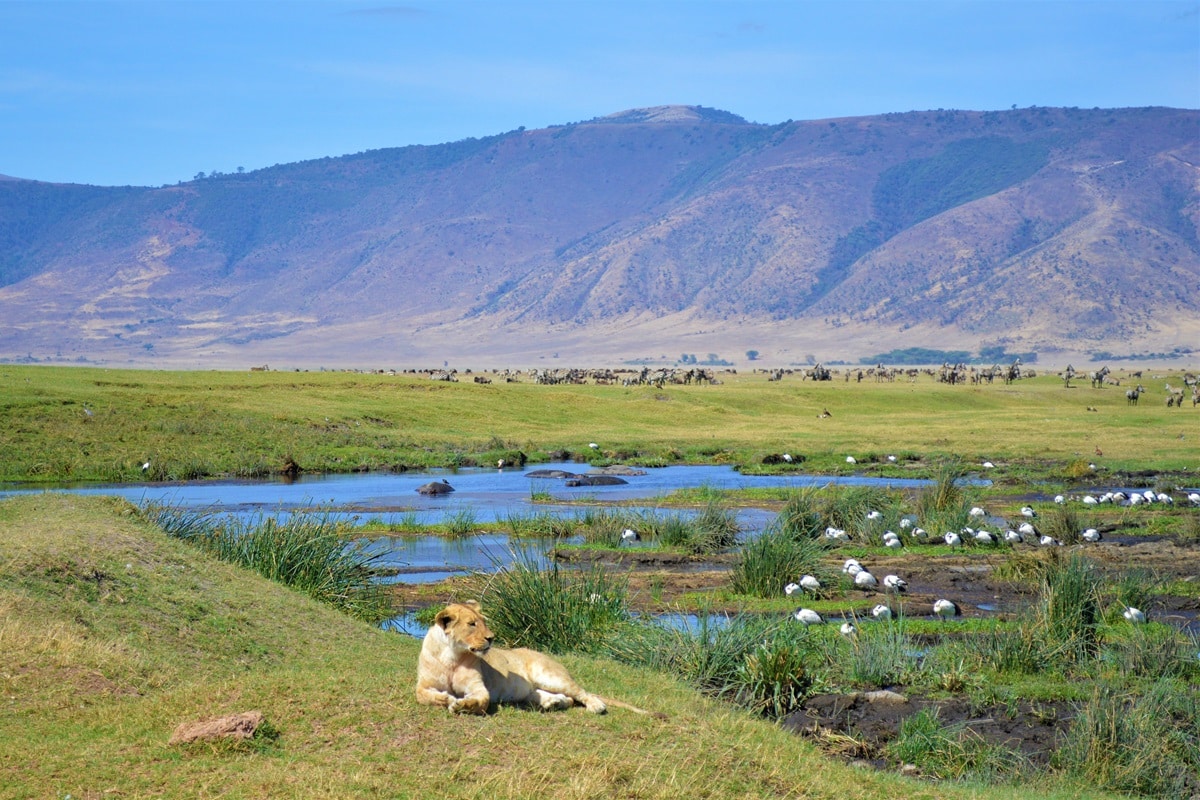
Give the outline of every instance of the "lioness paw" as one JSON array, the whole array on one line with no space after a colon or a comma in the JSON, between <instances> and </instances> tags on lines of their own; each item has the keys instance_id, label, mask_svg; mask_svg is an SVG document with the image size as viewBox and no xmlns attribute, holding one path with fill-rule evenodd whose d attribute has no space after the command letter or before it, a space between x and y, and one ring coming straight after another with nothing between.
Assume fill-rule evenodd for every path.
<instances>
[{"instance_id":1,"label":"lioness paw","mask_svg":"<svg viewBox=\"0 0 1200 800\"><path fill-rule=\"evenodd\" d=\"M540 698L540 708L545 711L551 711L568 709L572 706L574 702L571 698L561 694L543 693Z\"/></svg>"},{"instance_id":2,"label":"lioness paw","mask_svg":"<svg viewBox=\"0 0 1200 800\"><path fill-rule=\"evenodd\" d=\"M487 701L481 701L477 698L467 697L456 699L449 704L449 711L456 713L465 713L481 715L486 714L488 706Z\"/></svg>"},{"instance_id":3,"label":"lioness paw","mask_svg":"<svg viewBox=\"0 0 1200 800\"><path fill-rule=\"evenodd\" d=\"M602 714L606 713L607 707L605 703L597 697L591 695L587 700L585 704L586 709L590 712L598 714Z\"/></svg>"}]
</instances>

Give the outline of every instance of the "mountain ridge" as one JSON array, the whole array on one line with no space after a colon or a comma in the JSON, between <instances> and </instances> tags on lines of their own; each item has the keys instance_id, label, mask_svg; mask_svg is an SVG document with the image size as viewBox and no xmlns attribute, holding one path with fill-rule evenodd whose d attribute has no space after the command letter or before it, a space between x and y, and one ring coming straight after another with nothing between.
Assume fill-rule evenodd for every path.
<instances>
[{"instance_id":1,"label":"mountain ridge","mask_svg":"<svg viewBox=\"0 0 1200 800\"><path fill-rule=\"evenodd\" d=\"M1002 112L935 111L761 125L723 110L661 105L533 131L524 129L446 144L381 149L156 187L93 187L14 180L0 182L0 307L11 326L0 338L0 358L198 366L276 362L414 366L434 362L528 363L555 356L586 362L668 357L697 350L734 357L754 348L765 362L789 363L798 353L827 360L870 356L876 342L975 350L987 344L1076 358L1089 352L1158 352L1200 343L1200 112L1181 109L1025 109Z\"/></svg>"}]
</instances>

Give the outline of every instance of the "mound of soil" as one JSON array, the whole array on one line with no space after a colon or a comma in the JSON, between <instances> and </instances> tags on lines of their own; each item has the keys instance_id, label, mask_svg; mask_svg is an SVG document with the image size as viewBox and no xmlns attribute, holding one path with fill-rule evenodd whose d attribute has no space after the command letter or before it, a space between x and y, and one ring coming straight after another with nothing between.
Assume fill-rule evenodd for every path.
<instances>
[{"instance_id":1,"label":"mound of soil","mask_svg":"<svg viewBox=\"0 0 1200 800\"><path fill-rule=\"evenodd\" d=\"M891 691L816 695L809 698L800 709L785 717L780 724L796 733L814 738L844 756L869 761L876 766L885 766L884 749L897 735L904 719L924 709L933 709L944 726L963 728L990 744L999 745L1020 753L1034 765L1045 766L1070 723L1073 712L1071 705L1065 702L1020 703L977 708L964 698L937 699L910 697Z\"/></svg>"}]
</instances>

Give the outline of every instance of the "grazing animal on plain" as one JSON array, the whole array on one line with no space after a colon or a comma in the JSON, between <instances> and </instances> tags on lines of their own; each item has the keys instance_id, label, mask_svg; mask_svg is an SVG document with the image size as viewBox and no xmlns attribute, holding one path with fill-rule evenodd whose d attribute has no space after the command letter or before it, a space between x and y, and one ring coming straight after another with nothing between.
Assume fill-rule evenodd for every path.
<instances>
[{"instance_id":1,"label":"grazing animal on plain","mask_svg":"<svg viewBox=\"0 0 1200 800\"><path fill-rule=\"evenodd\" d=\"M439 612L424 639L419 657L416 692L418 703L444 707L455 713L485 714L494 703L530 704L546 711L566 709L578 703L592 713L603 714L611 704L641 714L651 713L620 701L605 699L584 690L560 663L546 655L526 648L508 649L491 646L494 637L475 602L449 604Z\"/></svg>"},{"instance_id":2,"label":"grazing animal on plain","mask_svg":"<svg viewBox=\"0 0 1200 800\"><path fill-rule=\"evenodd\" d=\"M1135 387L1126 391L1127 404L1133 405L1137 405L1140 395L1145 391L1143 386L1139 384Z\"/></svg>"}]
</instances>

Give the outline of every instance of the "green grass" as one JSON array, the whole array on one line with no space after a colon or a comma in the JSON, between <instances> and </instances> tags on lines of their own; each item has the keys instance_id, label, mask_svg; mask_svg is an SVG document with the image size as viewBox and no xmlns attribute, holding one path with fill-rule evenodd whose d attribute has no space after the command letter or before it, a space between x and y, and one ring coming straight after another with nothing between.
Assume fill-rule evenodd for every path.
<instances>
[{"instance_id":1,"label":"green grass","mask_svg":"<svg viewBox=\"0 0 1200 800\"><path fill-rule=\"evenodd\" d=\"M1019 798L1020 790L924 786L889 774L858 771L823 757L812 745L766 721L698 693L673 674L568 654L560 657L586 688L670 715L662 722L616 710L602 717L574 711L548 714L508 707L484 718L463 718L416 704L413 690L419 641L370 626L244 569L221 562L160 532L129 504L111 499L40 495L0 503L0 798L123 797L424 798L531 797L756 798L802 795L809 798ZM252 709L262 710L275 735L246 746L168 748L166 741L178 723ZM1083 791L1064 787L1045 792L1047 798L1082 797Z\"/></svg>"},{"instance_id":2,"label":"green grass","mask_svg":"<svg viewBox=\"0 0 1200 800\"><path fill-rule=\"evenodd\" d=\"M834 475L855 472L933 477L945 462L975 465L987 457L998 465L987 477L1001 481L1039 476L1064 478L1079 461L1078 444L1104 429L1104 458L1095 457L1102 474L1120 470L1184 471L1194 460L1193 443L1177 436L1180 420L1190 408L1171 415L1154 406L1126 407L1122 392L1085 388L1067 391L1054 375L1024 380L1010 386L951 386L929 382L865 384L770 382L758 374L728 375L721 386L642 387L433 382L416 377L345 373L284 373L187 372L0 365L0 479L137 481L227 476L260 476L282 471L291 463L312 472L494 465L497 457L535 462L566 454L587 461L654 464L699 463L760 464L763 451L804 453L803 472ZM868 454L906 453L902 466ZM860 465L845 464L846 453L863 455ZM822 407L834 416L813 423ZM598 454L586 446L591 440L602 444Z\"/></svg>"}]
</instances>

